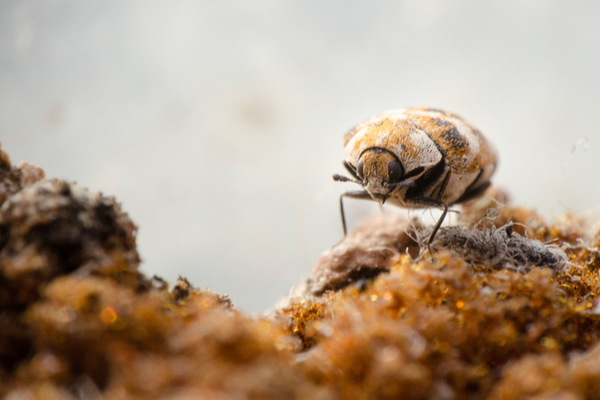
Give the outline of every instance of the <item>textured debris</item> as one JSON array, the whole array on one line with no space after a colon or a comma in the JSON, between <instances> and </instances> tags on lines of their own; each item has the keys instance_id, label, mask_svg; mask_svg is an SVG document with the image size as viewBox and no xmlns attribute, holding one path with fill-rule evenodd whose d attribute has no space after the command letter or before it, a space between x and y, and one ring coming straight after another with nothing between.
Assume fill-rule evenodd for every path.
<instances>
[{"instance_id":1,"label":"textured debris","mask_svg":"<svg viewBox=\"0 0 600 400\"><path fill-rule=\"evenodd\" d=\"M0 149L0 206L9 196L18 192L23 188L36 182L43 179L45 175L42 169L31 164L21 161L18 166L12 166L8 154Z\"/></svg>"},{"instance_id":2,"label":"textured debris","mask_svg":"<svg viewBox=\"0 0 600 400\"><path fill-rule=\"evenodd\" d=\"M341 241L322 255L307 282L296 291L295 295L303 296L308 295L321 295L327 291L334 291L345 287L355 282L373 279L382 272L386 272L390 270L395 259L406 253L416 256L419 251L418 245L406 231L415 223L399 216L384 214L363 223L355 231L348 235Z\"/></svg>"},{"instance_id":3,"label":"textured debris","mask_svg":"<svg viewBox=\"0 0 600 400\"><path fill-rule=\"evenodd\" d=\"M148 280L138 269L139 259L135 245L135 226L116 201L61 180L38 180L44 173L32 166L11 167L5 154L0 154L0 169L5 189L0 210L0 397L8 399L318 399L600 399L600 235L586 231L584 222L567 215L549 225L532 210L510 206L506 195L496 189L464 207L459 224L442 229L435 243L435 258L421 252L410 235L427 232L416 222L386 215L369 220L323 256L303 289L267 317L248 316L236 311L228 297L200 289L182 277L172 287L158 276ZM549 244L561 249L558 261L545 253Z\"/></svg>"},{"instance_id":4,"label":"textured debris","mask_svg":"<svg viewBox=\"0 0 600 400\"><path fill-rule=\"evenodd\" d=\"M87 190L75 184L60 180L43 180L26 187L6 200L0 209L0 306L11 308L24 307L37 299L40 287L57 276L74 272L83 273L112 273L127 280L127 273L120 273L119 269L135 270L139 262L135 241L136 227L113 199L97 193L89 194Z\"/></svg>"},{"instance_id":5,"label":"textured debris","mask_svg":"<svg viewBox=\"0 0 600 400\"><path fill-rule=\"evenodd\" d=\"M137 270L139 259L136 249L135 238L136 227L113 199L97 194L89 194L87 190L74 184L59 180L43 180L44 172L39 168L23 162L16 167L12 166L6 153L2 152L0 156L0 202L0 212L0 370L12 371L20 361L31 354L34 333L31 326L23 321L23 313L34 303L40 299L41 292L55 278L69 273L106 275L136 288L147 287L146 280Z\"/></svg>"},{"instance_id":6,"label":"textured debris","mask_svg":"<svg viewBox=\"0 0 600 400\"><path fill-rule=\"evenodd\" d=\"M448 249L461 256L468 262L493 266L498 266L527 269L533 266L542 266L556 269L564 267L567 257L563 250L556 246L548 246L535 239L524 237L514 232L512 223L499 228L476 228L469 229L464 226L457 226L440 229L437 234L431 246L434 249ZM418 233L420 245L426 246L430 231L426 229Z\"/></svg>"}]
</instances>

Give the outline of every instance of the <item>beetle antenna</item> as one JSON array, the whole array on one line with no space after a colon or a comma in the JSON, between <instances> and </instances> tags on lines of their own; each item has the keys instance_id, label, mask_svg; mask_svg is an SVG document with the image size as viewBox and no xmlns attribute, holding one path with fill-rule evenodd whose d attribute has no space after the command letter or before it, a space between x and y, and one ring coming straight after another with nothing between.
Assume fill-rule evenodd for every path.
<instances>
[{"instance_id":1,"label":"beetle antenna","mask_svg":"<svg viewBox=\"0 0 600 400\"><path fill-rule=\"evenodd\" d=\"M357 180L346 177L338 174L334 174L332 177L334 181L343 182L350 182L358 184L362 186L364 186L363 183Z\"/></svg>"}]
</instances>

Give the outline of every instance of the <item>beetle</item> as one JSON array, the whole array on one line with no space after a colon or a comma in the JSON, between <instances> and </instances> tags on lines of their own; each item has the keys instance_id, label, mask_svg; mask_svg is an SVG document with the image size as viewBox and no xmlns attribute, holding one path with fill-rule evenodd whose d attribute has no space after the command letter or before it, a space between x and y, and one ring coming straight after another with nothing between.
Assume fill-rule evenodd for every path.
<instances>
[{"instance_id":1,"label":"beetle","mask_svg":"<svg viewBox=\"0 0 600 400\"><path fill-rule=\"evenodd\" d=\"M498 158L493 147L480 131L455 114L436 109L422 107L389 111L371 118L358 124L344 135L344 166L353 178L336 174L332 176L335 181L357 183L365 190L349 191L340 195L340 206L344 236L347 232L343 203L344 197L377 201L382 204L388 203L407 208L435 208L444 209L427 241L427 246L431 254L430 246L448 211L448 206L472 199L482 194L491 184L490 179L496 168Z\"/></svg>"}]
</instances>

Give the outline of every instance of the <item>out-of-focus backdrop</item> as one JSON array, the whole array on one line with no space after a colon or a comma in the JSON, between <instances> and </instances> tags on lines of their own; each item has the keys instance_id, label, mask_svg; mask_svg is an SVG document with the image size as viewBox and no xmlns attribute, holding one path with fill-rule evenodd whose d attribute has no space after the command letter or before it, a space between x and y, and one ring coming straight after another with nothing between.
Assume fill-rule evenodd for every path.
<instances>
[{"instance_id":1,"label":"out-of-focus backdrop","mask_svg":"<svg viewBox=\"0 0 600 400\"><path fill-rule=\"evenodd\" d=\"M253 312L267 309L307 276L321 253L343 237L338 208L338 194L354 185L331 182L331 174L342 172L342 134L356 122L388 109L422 105L455 111L483 131L498 149L502 161L494 181L510 191L515 202L535 207L551 219L569 209L582 212L600 203L598 172L600 165L600 2L545 0L420 0L355 2L341 1L118 1L8 0L0 2L0 141L15 163L22 159L43 167L48 177L62 177L117 198L139 227L138 245L146 274L157 274L172 282L181 274L197 286L229 294L238 308ZM351 227L378 209L375 205L349 200L347 210ZM573 145L587 136L587 151L582 144L572 155Z\"/></svg>"}]
</instances>

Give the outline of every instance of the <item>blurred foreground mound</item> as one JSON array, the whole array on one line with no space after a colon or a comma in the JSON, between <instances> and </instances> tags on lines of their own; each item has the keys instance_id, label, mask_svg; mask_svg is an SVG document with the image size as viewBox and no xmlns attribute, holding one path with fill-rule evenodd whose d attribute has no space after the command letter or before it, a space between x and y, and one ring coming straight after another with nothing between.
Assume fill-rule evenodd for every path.
<instances>
[{"instance_id":1,"label":"blurred foreground mound","mask_svg":"<svg viewBox=\"0 0 600 400\"><path fill-rule=\"evenodd\" d=\"M59 180L45 180L42 170L25 163L12 167L5 153L0 153L0 396L11 400L40 399L538 399L600 399L599 237L582 222L566 216L549 226L532 211L503 205L507 196L494 190L463 208L460 225L442 229L434 244L437 257L419 256L419 244L428 232L415 222L385 215L366 222L345 240L324 254L308 281L269 317L251 318L236 311L225 296L195 288L183 278L172 288L158 277L148 278L138 271L139 258L135 246L136 227L114 199L90 193L74 184Z\"/></svg>"}]
</instances>

